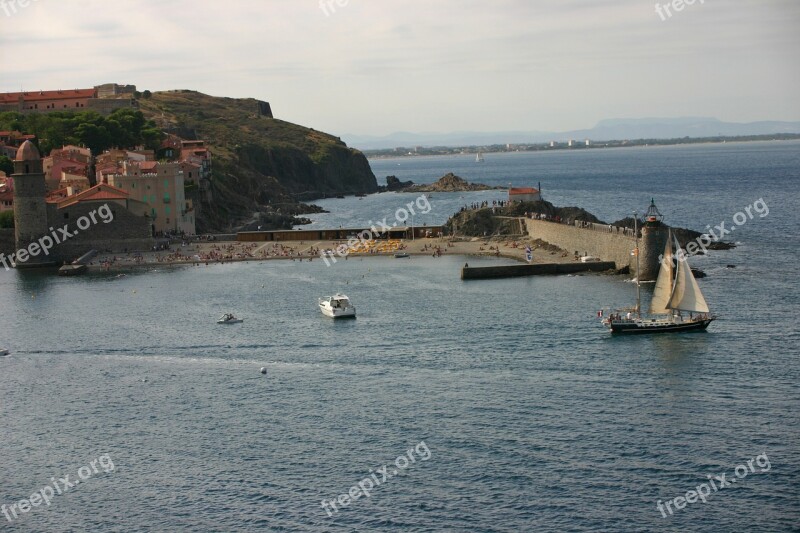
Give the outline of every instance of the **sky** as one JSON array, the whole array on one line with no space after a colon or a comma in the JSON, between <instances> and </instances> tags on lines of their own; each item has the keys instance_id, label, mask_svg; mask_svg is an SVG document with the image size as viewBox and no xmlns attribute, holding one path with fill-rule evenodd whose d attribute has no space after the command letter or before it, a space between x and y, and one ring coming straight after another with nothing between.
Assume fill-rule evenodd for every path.
<instances>
[{"instance_id":1,"label":"sky","mask_svg":"<svg viewBox=\"0 0 800 533\"><path fill-rule=\"evenodd\" d=\"M656 3L651 0L173 0L0 0L0 92L84 88L111 82L137 85L139 90L192 89L217 96L250 97L270 101L275 117L335 134L382 135L394 132L513 131L562 131L592 127L601 119L702 116L733 122L800 119L800 0L697 0L677 11L670 5L687 0Z\"/></svg>"}]
</instances>

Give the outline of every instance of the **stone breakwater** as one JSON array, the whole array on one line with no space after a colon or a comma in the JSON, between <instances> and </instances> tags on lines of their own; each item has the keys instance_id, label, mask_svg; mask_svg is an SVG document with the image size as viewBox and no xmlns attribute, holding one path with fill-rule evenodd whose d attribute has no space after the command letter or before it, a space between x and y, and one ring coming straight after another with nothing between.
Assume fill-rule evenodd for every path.
<instances>
[{"instance_id":1,"label":"stone breakwater","mask_svg":"<svg viewBox=\"0 0 800 533\"><path fill-rule=\"evenodd\" d=\"M581 227L580 222L570 225L544 220L524 219L527 231L531 238L540 239L571 253L575 252L579 255L589 255L605 261L614 262L617 269L629 268L632 274L635 274L636 257L632 253L636 245L635 238L630 230L609 225L591 224L587 227ZM643 281L655 280L658 273L658 258L665 244L666 229L659 227L644 227L639 242L639 258L640 268L639 279Z\"/></svg>"},{"instance_id":2,"label":"stone breakwater","mask_svg":"<svg viewBox=\"0 0 800 533\"><path fill-rule=\"evenodd\" d=\"M602 272L615 269L615 262L589 262L587 263L555 263L511 265L480 267L462 267L461 274L461 280L480 279L488 279L542 275L555 275L588 272Z\"/></svg>"}]
</instances>

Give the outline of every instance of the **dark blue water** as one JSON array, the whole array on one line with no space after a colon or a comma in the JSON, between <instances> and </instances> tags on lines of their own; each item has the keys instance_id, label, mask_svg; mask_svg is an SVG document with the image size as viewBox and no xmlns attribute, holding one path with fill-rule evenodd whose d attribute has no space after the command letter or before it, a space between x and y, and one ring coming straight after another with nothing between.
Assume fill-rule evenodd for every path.
<instances>
[{"instance_id":1,"label":"dark blue water","mask_svg":"<svg viewBox=\"0 0 800 533\"><path fill-rule=\"evenodd\" d=\"M630 304L634 287L622 278L603 276L548 277L463 283L457 273L465 258L353 259L332 265L275 261L138 272L122 279L103 274L72 279L0 271L1 344L14 352L0 361L2 473L0 504L16 503L107 453L115 470L99 473L10 523L0 514L2 531L593 531L793 531L800 523L800 391L797 225L800 143L768 143L566 153L487 155L483 176L468 174L471 158L430 158L372 161L375 171L422 182L452 171L474 181L528 185L541 181L546 197L558 205L580 205L611 221L655 198L670 223L701 229L727 220L762 197L770 214L749 219L734 232L739 247L692 261L710 274L700 284L718 319L705 334L612 339L593 317L600 306ZM395 459L424 441L431 453L330 518L321 506L386 465L395 471ZM734 484L663 519L655 503L684 495L717 474L734 477L734 469L750 460L756 470ZM330 215L352 226L396 209L399 195L329 201ZM317 297L345 291L359 308L358 320L333 323L315 310ZM468 199L432 197L431 217ZM227 310L246 318L242 326L215 326L214 319Z\"/></svg>"}]
</instances>

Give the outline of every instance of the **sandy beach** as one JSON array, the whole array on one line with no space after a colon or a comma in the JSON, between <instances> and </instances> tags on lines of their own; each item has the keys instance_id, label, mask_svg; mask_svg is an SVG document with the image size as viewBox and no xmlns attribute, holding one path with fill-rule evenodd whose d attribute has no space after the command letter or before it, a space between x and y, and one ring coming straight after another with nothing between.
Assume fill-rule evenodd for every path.
<instances>
[{"instance_id":1,"label":"sandy beach","mask_svg":"<svg viewBox=\"0 0 800 533\"><path fill-rule=\"evenodd\" d=\"M93 270L116 270L143 267L178 265L192 265L199 266L244 261L285 260L300 261L324 261L321 255L324 250L333 251L344 244L348 241L302 241L275 243L224 241L195 241L186 243L173 244L167 249L157 251L121 253L103 253L94 258L88 267ZM452 240L436 238L425 238L413 240L375 241L351 248L345 256L333 255L336 261L344 261L354 258L378 256L392 256L396 253L406 253L413 256L435 256L450 255L500 257L526 262L525 246L530 245L533 251L533 263L576 262L578 258L527 238Z\"/></svg>"}]
</instances>

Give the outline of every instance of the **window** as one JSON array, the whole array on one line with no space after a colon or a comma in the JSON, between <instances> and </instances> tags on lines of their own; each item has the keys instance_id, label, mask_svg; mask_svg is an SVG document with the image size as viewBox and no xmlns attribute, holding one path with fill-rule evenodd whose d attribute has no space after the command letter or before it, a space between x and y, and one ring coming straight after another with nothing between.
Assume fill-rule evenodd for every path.
<instances>
[{"instance_id":1,"label":"window","mask_svg":"<svg viewBox=\"0 0 800 533\"><path fill-rule=\"evenodd\" d=\"M169 180L164 180L164 186L165 188L169 188Z\"/></svg>"},{"instance_id":2,"label":"window","mask_svg":"<svg viewBox=\"0 0 800 533\"><path fill-rule=\"evenodd\" d=\"M131 188L134 189L136 188L136 183L134 182L135 183L131 183Z\"/></svg>"},{"instance_id":3,"label":"window","mask_svg":"<svg viewBox=\"0 0 800 533\"><path fill-rule=\"evenodd\" d=\"M165 209L165 213L166 215L170 215L171 214L171 210L170 206L166 206Z\"/></svg>"}]
</instances>

